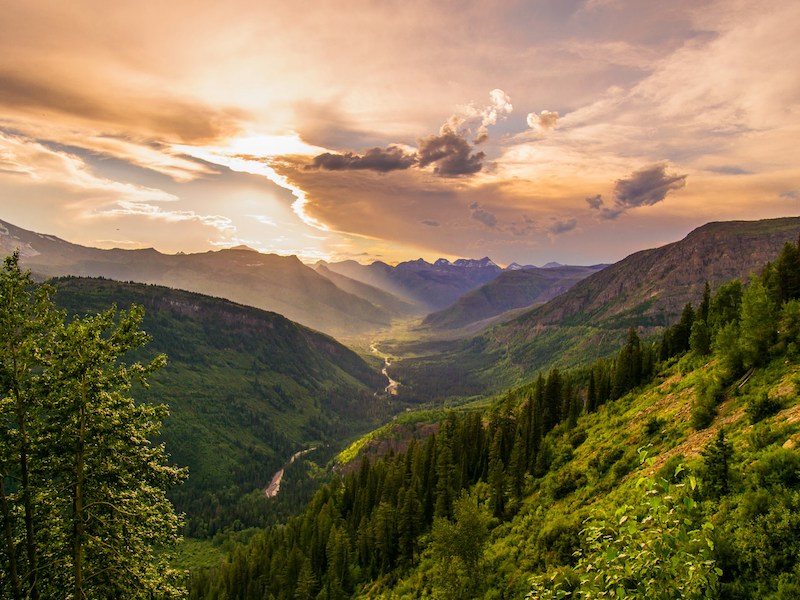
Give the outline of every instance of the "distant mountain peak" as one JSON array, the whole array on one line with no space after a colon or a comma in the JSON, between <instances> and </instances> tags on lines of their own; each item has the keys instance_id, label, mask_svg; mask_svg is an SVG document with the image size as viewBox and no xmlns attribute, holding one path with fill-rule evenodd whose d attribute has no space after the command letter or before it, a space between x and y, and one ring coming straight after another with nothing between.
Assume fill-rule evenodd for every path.
<instances>
[{"instance_id":1,"label":"distant mountain peak","mask_svg":"<svg viewBox=\"0 0 800 600\"><path fill-rule=\"evenodd\" d=\"M554 262L549 262L541 267L545 269L558 268L562 267L566 265L556 262L552 261Z\"/></svg>"},{"instance_id":2,"label":"distant mountain peak","mask_svg":"<svg viewBox=\"0 0 800 600\"><path fill-rule=\"evenodd\" d=\"M489 257L484 257L480 259L458 259L451 264L455 266L469 268L489 268L494 267L499 268Z\"/></svg>"},{"instance_id":3,"label":"distant mountain peak","mask_svg":"<svg viewBox=\"0 0 800 600\"><path fill-rule=\"evenodd\" d=\"M241 244L227 249L231 250L244 251L248 251L252 252L259 253L259 251L255 249L244 244Z\"/></svg>"},{"instance_id":4,"label":"distant mountain peak","mask_svg":"<svg viewBox=\"0 0 800 600\"><path fill-rule=\"evenodd\" d=\"M531 265L522 265L516 262L513 262L507 266L506 270L510 271L521 270L529 268L531 268Z\"/></svg>"}]
</instances>

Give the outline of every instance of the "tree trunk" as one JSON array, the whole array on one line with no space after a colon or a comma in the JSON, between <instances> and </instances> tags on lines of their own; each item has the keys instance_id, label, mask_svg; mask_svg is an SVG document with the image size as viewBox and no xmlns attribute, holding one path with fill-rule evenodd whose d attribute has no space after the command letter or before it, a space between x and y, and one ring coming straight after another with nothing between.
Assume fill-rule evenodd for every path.
<instances>
[{"instance_id":1,"label":"tree trunk","mask_svg":"<svg viewBox=\"0 0 800 600\"><path fill-rule=\"evenodd\" d=\"M31 493L30 472L28 461L29 442L26 424L26 412L18 381L14 382L14 387L17 415L17 425L19 430L20 442L19 454L21 475L22 492L24 507L24 517L26 536L26 548L28 559L28 582L31 600L39 600L39 593L36 579L37 575L37 553L35 537L35 531ZM14 355L14 369L15 377L18 372L17 367L17 359Z\"/></svg>"},{"instance_id":2,"label":"tree trunk","mask_svg":"<svg viewBox=\"0 0 800 600\"><path fill-rule=\"evenodd\" d=\"M22 594L17 570L16 557L16 546L13 539L13 535L7 498L5 492L5 481L4 478L0 480L0 508L4 525L4 532L6 551L9 558L8 573L11 585L12 597L16 600L21 600Z\"/></svg>"},{"instance_id":3,"label":"tree trunk","mask_svg":"<svg viewBox=\"0 0 800 600\"><path fill-rule=\"evenodd\" d=\"M85 379L81 383L81 393L79 413L79 435L75 458L75 483L73 499L73 569L75 590L74 598L78 600L84 597L83 590L83 548L85 529L83 517L84 503L84 483L84 459L86 427L86 388Z\"/></svg>"}]
</instances>

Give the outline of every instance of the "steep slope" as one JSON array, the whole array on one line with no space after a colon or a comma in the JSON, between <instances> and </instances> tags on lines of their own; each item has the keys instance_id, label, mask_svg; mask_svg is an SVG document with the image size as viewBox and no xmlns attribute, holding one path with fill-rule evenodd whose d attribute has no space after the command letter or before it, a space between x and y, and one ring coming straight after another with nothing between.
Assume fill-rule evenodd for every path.
<instances>
[{"instance_id":1,"label":"steep slope","mask_svg":"<svg viewBox=\"0 0 800 600\"><path fill-rule=\"evenodd\" d=\"M577 266L561 266L549 268L528 267L504 271L494 280L464 295L446 309L429 314L423 321L423 326L435 329L455 329L490 318L511 310L546 302L566 292L581 280L602 269L605 265L587 267Z\"/></svg>"},{"instance_id":2,"label":"steep slope","mask_svg":"<svg viewBox=\"0 0 800 600\"><path fill-rule=\"evenodd\" d=\"M131 250L102 250L75 245L55 237L34 233L0 221L0 246L6 254L20 247L23 266L44 277L68 275L98 277L162 285L219 297L278 313L310 327L336 335L351 335L388 326L392 316L390 312L362 298L344 291L293 256L268 255L241 248L194 254L165 255L153 249Z\"/></svg>"},{"instance_id":3,"label":"steep slope","mask_svg":"<svg viewBox=\"0 0 800 600\"><path fill-rule=\"evenodd\" d=\"M384 387L385 379L357 355L329 337L292 322L282 316L206 296L155 286L96 279L56 279L56 303L76 314L99 312L115 303L122 309L134 303L143 305L146 312L143 327L153 338L140 359L163 352L168 356L168 367L152 375L150 389L134 391L135 398L168 403L171 413L162 433L174 462L190 467L190 478L176 494L176 504L192 518L195 530L205 534L237 517L231 508L243 495L267 485L273 473L297 450L322 442L336 442L387 417L389 408L385 402L376 403L374 393Z\"/></svg>"},{"instance_id":4,"label":"steep slope","mask_svg":"<svg viewBox=\"0 0 800 600\"><path fill-rule=\"evenodd\" d=\"M201 572L189 598L239 597L254 589L257 597L291 598L296 589L345 589L344 598L448 597L463 598L523 598L531 592L532 576L549 588L555 581L574 591L576 586L608 585L607 593L591 596L648 598L674 595L677 581L686 588L697 574L722 572L708 595L697 593L675 597L742 598L797 598L800 507L798 362L781 357L759 369L751 378L731 385L707 430L692 427L690 414L715 366L685 359L660 371L652 382L571 422L564 420L543 435L531 410L537 394L533 386L510 390L492 405L406 416L361 439L342 458L352 462L340 467L336 483L320 490L303 513L283 528L262 532L218 567ZM350 569L332 561L312 563L313 578L290 569L290 551L305 559L319 548L334 549ZM774 412L755 421L750 408L760 396L774 401ZM704 589L708 581L692 581L695 588ZM435 515L445 510L452 504L448 517ZM559 597L539 592L535 598Z\"/></svg>"},{"instance_id":5,"label":"steep slope","mask_svg":"<svg viewBox=\"0 0 800 600\"><path fill-rule=\"evenodd\" d=\"M475 394L513 384L551 366L567 367L604 356L618 347L630 326L637 327L641 335L645 336L676 320L685 303L699 303L706 281L714 288L733 277L745 280L777 256L786 242L795 242L800 235L800 217L768 220L710 223L693 231L683 240L659 248L638 252L586 278L564 294L508 322L461 342L410 348L393 348L395 354L414 352L418 357L393 363L392 376L405 384L400 389L413 396L428 397Z\"/></svg>"},{"instance_id":6,"label":"steep slope","mask_svg":"<svg viewBox=\"0 0 800 600\"><path fill-rule=\"evenodd\" d=\"M557 323L614 323L620 325L663 325L674 320L687 302L696 301L701 295L706 281L714 288L734 277L746 281L750 274L760 270L766 262L775 258L787 241L795 242L800 234L800 217L790 217L750 222L739 221L710 223L693 231L684 239L659 248L641 251L630 256L582 282L558 299L521 317L517 322L520 326Z\"/></svg>"}]
</instances>

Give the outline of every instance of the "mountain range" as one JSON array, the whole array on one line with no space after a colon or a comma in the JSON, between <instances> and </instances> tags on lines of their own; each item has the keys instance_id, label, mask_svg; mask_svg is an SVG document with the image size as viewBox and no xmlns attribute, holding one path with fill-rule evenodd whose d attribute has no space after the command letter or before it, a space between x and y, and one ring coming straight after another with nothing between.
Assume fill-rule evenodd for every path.
<instances>
[{"instance_id":1,"label":"mountain range","mask_svg":"<svg viewBox=\"0 0 800 600\"><path fill-rule=\"evenodd\" d=\"M427 315L422 322L424 328L451 330L473 324L478 324L509 311L544 303L564 293L580 281L603 268L607 265L588 266L590 267L553 265L540 268L531 266L521 267L509 267L494 279L478 288L464 294L448 307Z\"/></svg>"},{"instance_id":2,"label":"mountain range","mask_svg":"<svg viewBox=\"0 0 800 600\"><path fill-rule=\"evenodd\" d=\"M19 248L23 265L41 278L71 275L155 284L219 297L281 314L294 321L341 338L351 338L388 329L394 320L422 316L456 302L462 295L494 280L505 271L488 258L449 261L443 258L430 264L422 259L391 265L381 262L365 265L351 261L328 263L320 261L312 268L295 257L260 253L245 246L194 254L164 254L152 249L99 249L80 246L52 236L29 231L0 220L0 249L7 253ZM532 282L533 288L527 295L535 300L565 290L568 278L553 277L552 290L543 289L541 282ZM495 314L506 310L504 302L489 311ZM485 309L475 319L485 319Z\"/></svg>"},{"instance_id":3,"label":"mountain range","mask_svg":"<svg viewBox=\"0 0 800 600\"><path fill-rule=\"evenodd\" d=\"M744 281L778 255L785 243L797 241L800 236L800 217L789 217L771 220L709 223L693 231L682 240L657 248L640 251L583 279L567 291L546 303L519 313L513 318L464 339L449 341L399 343L391 348L394 354L412 356L393 365L394 376L404 383L404 392L419 398L477 394L504 388L553 366L568 367L606 356L621 344L632 325L645 337L676 321L686 303L699 304L706 281L713 289L735 277Z\"/></svg>"}]
</instances>

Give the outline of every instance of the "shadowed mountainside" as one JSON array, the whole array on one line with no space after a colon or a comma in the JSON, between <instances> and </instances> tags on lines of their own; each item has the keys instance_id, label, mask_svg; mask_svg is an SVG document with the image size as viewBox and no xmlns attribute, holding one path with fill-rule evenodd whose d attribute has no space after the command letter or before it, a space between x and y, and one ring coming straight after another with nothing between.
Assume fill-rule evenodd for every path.
<instances>
[{"instance_id":1,"label":"shadowed mountainside","mask_svg":"<svg viewBox=\"0 0 800 600\"><path fill-rule=\"evenodd\" d=\"M118 249L105 250L85 247L51 236L34 233L0 221L0 246L6 254L19 247L21 255L21 264L40 277L67 276L103 277L116 280L156 284L224 298L243 304L279 313L296 322L335 335L351 335L388 327L393 316L390 311L356 295L346 292L293 256L263 254L247 248L239 248L194 254L163 254L153 249L128 250Z\"/></svg>"},{"instance_id":2,"label":"shadowed mountainside","mask_svg":"<svg viewBox=\"0 0 800 600\"><path fill-rule=\"evenodd\" d=\"M434 329L455 329L500 315L505 312L546 302L564 293L580 281L605 267L605 265L587 266L561 266L549 268L526 267L523 269L503 271L497 278L475 290L469 292L445 309L429 314L423 321L422 326Z\"/></svg>"},{"instance_id":3,"label":"shadowed mountainside","mask_svg":"<svg viewBox=\"0 0 800 600\"><path fill-rule=\"evenodd\" d=\"M334 443L386 420L392 408L374 396L385 384L385 378L359 356L330 337L297 324L280 315L218 299L159 286L117 282L103 279L64 278L51 281L57 287L56 302L71 314L97 313L115 304L122 309L138 303L146 309L143 327L153 341L132 358L143 360L163 352L168 356L168 366L152 375L149 389L133 391L136 399L168 403L172 415L165 421L162 436L174 461L190 468L190 479L175 493L176 506L190 516L201 533L244 515L235 515L232 507L243 496L266 485L291 454L313 444Z\"/></svg>"}]
</instances>

